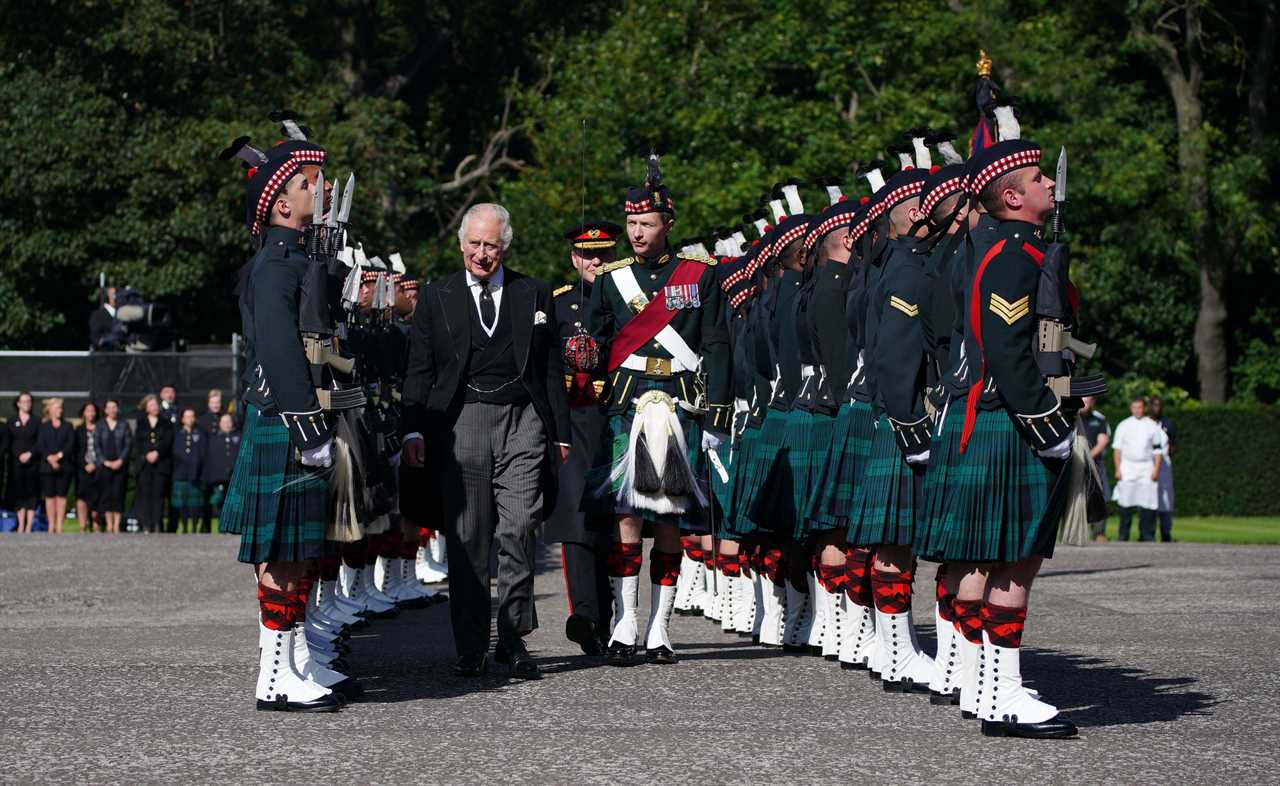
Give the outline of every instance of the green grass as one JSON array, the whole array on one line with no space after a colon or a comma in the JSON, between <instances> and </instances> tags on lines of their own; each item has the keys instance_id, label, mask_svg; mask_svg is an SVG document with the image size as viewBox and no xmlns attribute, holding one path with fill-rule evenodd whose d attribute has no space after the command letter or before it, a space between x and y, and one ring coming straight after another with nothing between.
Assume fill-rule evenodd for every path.
<instances>
[{"instance_id":1,"label":"green grass","mask_svg":"<svg viewBox=\"0 0 1280 786\"><path fill-rule=\"evenodd\" d=\"M1280 544L1280 517L1180 517L1174 516L1173 535L1175 541L1223 544ZM1107 534L1110 539L1117 540L1118 517L1112 514L1107 523ZM1137 517L1135 514L1130 535L1132 539L1137 539Z\"/></svg>"}]
</instances>

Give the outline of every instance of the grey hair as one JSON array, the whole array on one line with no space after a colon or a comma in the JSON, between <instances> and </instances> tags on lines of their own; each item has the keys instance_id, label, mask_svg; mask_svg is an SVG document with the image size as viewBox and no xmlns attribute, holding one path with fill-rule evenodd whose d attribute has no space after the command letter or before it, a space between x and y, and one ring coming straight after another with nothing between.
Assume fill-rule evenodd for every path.
<instances>
[{"instance_id":1,"label":"grey hair","mask_svg":"<svg viewBox=\"0 0 1280 786\"><path fill-rule=\"evenodd\" d=\"M474 215L483 210L487 210L501 222L502 226L500 237L504 253L508 249L513 239L513 231L509 212L501 205L494 203L478 203L467 209L461 220L458 232L459 244L466 244L466 234L469 221Z\"/></svg>"}]
</instances>

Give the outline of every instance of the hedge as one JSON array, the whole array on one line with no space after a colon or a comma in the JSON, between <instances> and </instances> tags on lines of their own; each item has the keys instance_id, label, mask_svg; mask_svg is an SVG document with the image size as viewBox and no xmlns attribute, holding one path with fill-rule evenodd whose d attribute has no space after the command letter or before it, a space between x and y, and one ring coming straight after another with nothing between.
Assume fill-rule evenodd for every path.
<instances>
[{"instance_id":1,"label":"hedge","mask_svg":"<svg viewBox=\"0 0 1280 786\"><path fill-rule=\"evenodd\" d=\"M1194 405L1165 411L1173 425L1175 437L1174 456L1175 514L1186 515L1267 516L1280 514L1280 408L1230 405L1221 406ZM1126 404L1101 407L1113 430L1129 414ZM1106 463L1108 471L1114 470L1109 454Z\"/></svg>"}]
</instances>

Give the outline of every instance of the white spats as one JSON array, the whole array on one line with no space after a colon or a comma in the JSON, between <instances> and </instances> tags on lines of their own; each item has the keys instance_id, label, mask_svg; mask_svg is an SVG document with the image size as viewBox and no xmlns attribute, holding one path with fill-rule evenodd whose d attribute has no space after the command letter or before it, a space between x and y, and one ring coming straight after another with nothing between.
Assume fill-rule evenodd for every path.
<instances>
[{"instance_id":1,"label":"white spats","mask_svg":"<svg viewBox=\"0 0 1280 786\"><path fill-rule=\"evenodd\" d=\"M615 604L614 617L615 623L609 643L611 645L616 643L631 646L635 645L639 636L637 612L638 606L639 576L614 577L610 577ZM674 592L672 597L674 602Z\"/></svg>"}]
</instances>

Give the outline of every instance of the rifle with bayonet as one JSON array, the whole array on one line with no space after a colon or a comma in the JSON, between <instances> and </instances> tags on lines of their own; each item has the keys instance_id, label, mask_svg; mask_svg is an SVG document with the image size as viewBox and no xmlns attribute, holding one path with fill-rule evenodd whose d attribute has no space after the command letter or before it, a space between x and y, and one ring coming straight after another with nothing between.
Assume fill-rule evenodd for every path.
<instances>
[{"instance_id":1,"label":"rifle with bayonet","mask_svg":"<svg viewBox=\"0 0 1280 786\"><path fill-rule=\"evenodd\" d=\"M1063 229L1062 217L1067 198L1067 160L1064 146L1058 158L1055 187L1055 208L1049 225L1054 241L1049 244L1041 268L1037 298L1038 329L1035 338L1035 353L1039 370L1047 378L1049 386L1060 399L1104 394L1108 388L1105 378L1099 374L1080 377L1071 376L1077 361L1094 357L1098 350L1097 345L1077 340L1072 331L1074 316L1069 305L1069 249L1061 240Z\"/></svg>"}]
</instances>

